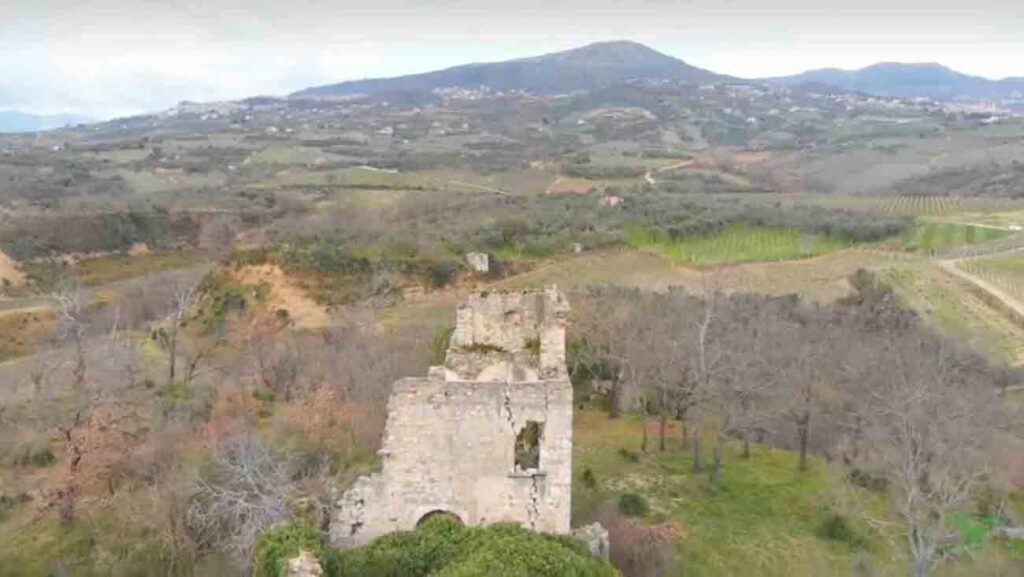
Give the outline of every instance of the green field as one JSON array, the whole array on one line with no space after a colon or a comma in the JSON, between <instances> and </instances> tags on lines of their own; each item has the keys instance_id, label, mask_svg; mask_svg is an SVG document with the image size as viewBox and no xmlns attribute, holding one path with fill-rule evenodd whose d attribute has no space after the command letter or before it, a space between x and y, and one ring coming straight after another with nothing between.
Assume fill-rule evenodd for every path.
<instances>
[{"instance_id":1,"label":"green field","mask_svg":"<svg viewBox=\"0 0 1024 577\"><path fill-rule=\"evenodd\" d=\"M764 228L734 225L713 234L672 239L662 235L653 235L641 230L631 230L628 234L628 241L633 247L658 252L674 260L700 265L754 261L773 261L812 257L844 248L849 244L834 238L806 233L797 229L785 228Z\"/></svg>"}]
</instances>

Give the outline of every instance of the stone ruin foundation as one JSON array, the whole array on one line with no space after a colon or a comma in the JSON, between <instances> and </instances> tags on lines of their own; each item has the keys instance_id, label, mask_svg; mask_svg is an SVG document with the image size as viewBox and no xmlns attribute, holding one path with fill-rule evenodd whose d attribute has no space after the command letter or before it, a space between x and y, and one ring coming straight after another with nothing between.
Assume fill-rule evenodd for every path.
<instances>
[{"instance_id":1,"label":"stone ruin foundation","mask_svg":"<svg viewBox=\"0 0 1024 577\"><path fill-rule=\"evenodd\" d=\"M477 293L457 309L455 326L443 366L431 367L426 377L404 378L395 383L389 399L387 422L381 451L382 471L359 478L335 505L330 524L330 541L338 547L355 547L397 530L410 530L432 515L450 514L468 526L512 521L537 531L564 534L570 533L572 429L572 391L565 362L565 329L569 305L563 294L553 287L541 291Z\"/></svg>"}]
</instances>

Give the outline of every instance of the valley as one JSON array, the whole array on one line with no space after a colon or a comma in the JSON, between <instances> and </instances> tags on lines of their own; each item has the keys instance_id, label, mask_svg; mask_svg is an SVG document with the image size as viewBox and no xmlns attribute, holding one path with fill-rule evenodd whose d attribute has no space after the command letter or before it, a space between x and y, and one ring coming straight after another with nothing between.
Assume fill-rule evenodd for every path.
<instances>
[{"instance_id":1,"label":"valley","mask_svg":"<svg viewBox=\"0 0 1024 577\"><path fill-rule=\"evenodd\" d=\"M327 568L332 550L322 541L342 491L380 467L392 383L442 366L451 354L506 354L492 342L450 347L461 302L555 286L568 298L567 370L572 380L572 525L600 522L611 534L611 564L580 560L599 575L901 575L924 554L904 546L907 523L919 523L934 541L927 560L933 576L1018 575L1024 566L1022 542L1003 535L1024 523L1020 388L1024 367L1024 120L1005 109L979 111L939 98L795 82L749 81L702 70L633 42L610 42L524 60L463 66L425 74L312 87L287 96L179 105L163 112L43 132L0 135L0 558L0 575L225 575L260 571L261 539L286 522L306 529ZM900 441L885 410L901 402L939 444L932 455L963 457L935 475L977 465L953 506L926 514L900 509L901 479L887 458ZM337 554L353 568L396 553L377 545ZM520 355L542 350L539 338L515 344Z\"/></svg>"}]
</instances>

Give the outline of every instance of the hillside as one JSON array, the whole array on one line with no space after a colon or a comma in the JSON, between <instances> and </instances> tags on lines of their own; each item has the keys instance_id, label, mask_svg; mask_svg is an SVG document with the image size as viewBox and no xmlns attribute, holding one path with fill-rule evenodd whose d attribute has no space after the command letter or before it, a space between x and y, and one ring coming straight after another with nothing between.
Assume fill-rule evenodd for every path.
<instances>
[{"instance_id":1,"label":"hillside","mask_svg":"<svg viewBox=\"0 0 1024 577\"><path fill-rule=\"evenodd\" d=\"M844 70L833 68L818 69L791 76L769 79L773 83L789 86L799 86L809 84L827 85L849 90L885 96L914 97L926 97L944 101L960 98L1001 99L1019 99L1024 92L1024 78L1009 78L996 81L960 73L936 63L890 63L876 64L856 70Z\"/></svg>"},{"instance_id":2,"label":"hillside","mask_svg":"<svg viewBox=\"0 0 1024 577\"><path fill-rule=\"evenodd\" d=\"M649 79L672 80L699 83L729 80L728 77L698 68L634 42L616 41L591 44L580 48L533 57L494 63L474 63L426 73L390 78L367 79L309 88L295 93L291 97L313 97L392 93L421 93L448 87L478 88L484 86L500 91L517 90L540 94L560 93L594 89L634 79Z\"/></svg>"}]
</instances>

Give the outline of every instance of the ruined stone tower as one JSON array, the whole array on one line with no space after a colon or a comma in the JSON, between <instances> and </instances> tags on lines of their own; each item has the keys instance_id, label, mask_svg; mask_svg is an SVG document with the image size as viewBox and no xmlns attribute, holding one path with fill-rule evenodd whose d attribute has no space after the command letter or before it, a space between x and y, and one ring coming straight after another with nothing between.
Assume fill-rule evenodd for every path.
<instances>
[{"instance_id":1,"label":"ruined stone tower","mask_svg":"<svg viewBox=\"0 0 1024 577\"><path fill-rule=\"evenodd\" d=\"M357 546L392 531L413 529L425 518L441 512L455 515L468 526L509 520L539 531L568 534L570 525L572 429L572 393L565 362L565 329L569 303L554 287L542 291L478 293L457 309L456 324L443 366L431 367L427 377L407 378L395 382L388 404L388 417L382 447L382 471L358 479L336 504L329 532L333 544L343 547Z\"/></svg>"}]
</instances>

